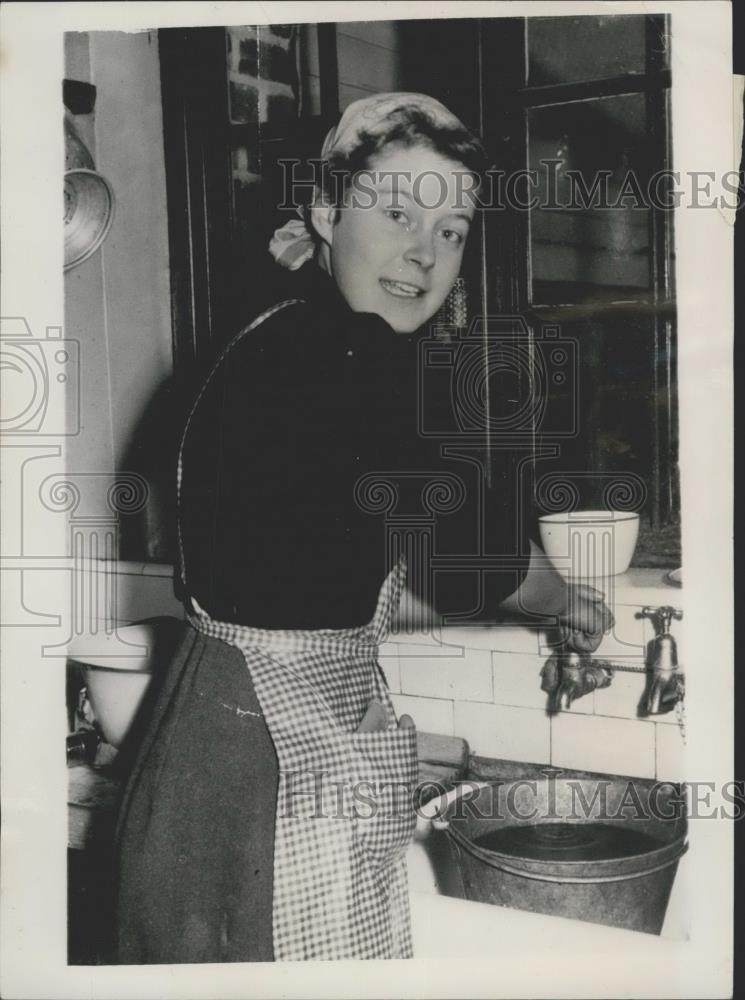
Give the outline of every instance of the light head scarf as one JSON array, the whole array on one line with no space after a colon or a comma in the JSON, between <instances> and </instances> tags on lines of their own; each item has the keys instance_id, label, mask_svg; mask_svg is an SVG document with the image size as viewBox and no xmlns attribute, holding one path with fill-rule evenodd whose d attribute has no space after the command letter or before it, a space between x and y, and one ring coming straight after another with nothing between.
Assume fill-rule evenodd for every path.
<instances>
[{"instance_id":1,"label":"light head scarf","mask_svg":"<svg viewBox=\"0 0 745 1000\"><path fill-rule=\"evenodd\" d=\"M346 108L337 126L328 131L321 150L321 159L327 161L333 156L347 156L361 143L363 135L375 137L383 134L392 126L391 117L399 110L418 110L427 115L433 125L445 129L466 129L461 121L441 103L430 96L416 93L396 92L375 94L355 101ZM278 264L292 271L299 269L306 261L312 258L315 248L313 239L300 209L301 218L291 220L274 232L268 249Z\"/></svg>"}]
</instances>

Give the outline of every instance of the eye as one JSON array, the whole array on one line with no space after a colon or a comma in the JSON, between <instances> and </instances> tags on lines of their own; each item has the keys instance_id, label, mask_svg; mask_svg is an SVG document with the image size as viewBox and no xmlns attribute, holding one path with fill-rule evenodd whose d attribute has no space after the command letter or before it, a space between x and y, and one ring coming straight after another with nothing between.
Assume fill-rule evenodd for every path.
<instances>
[{"instance_id":1,"label":"eye","mask_svg":"<svg viewBox=\"0 0 745 1000\"><path fill-rule=\"evenodd\" d=\"M462 244L465 238L462 233L453 229L447 228L440 231L446 241L456 246Z\"/></svg>"},{"instance_id":2,"label":"eye","mask_svg":"<svg viewBox=\"0 0 745 1000\"><path fill-rule=\"evenodd\" d=\"M404 224L408 221L405 213L399 209L384 209L385 215L393 221L402 224Z\"/></svg>"}]
</instances>

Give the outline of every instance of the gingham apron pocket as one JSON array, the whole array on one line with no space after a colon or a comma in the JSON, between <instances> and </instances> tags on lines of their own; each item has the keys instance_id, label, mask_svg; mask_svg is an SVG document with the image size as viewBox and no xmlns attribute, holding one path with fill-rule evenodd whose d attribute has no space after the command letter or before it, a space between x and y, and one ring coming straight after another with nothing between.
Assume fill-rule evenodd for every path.
<instances>
[{"instance_id":1,"label":"gingham apron pocket","mask_svg":"<svg viewBox=\"0 0 745 1000\"><path fill-rule=\"evenodd\" d=\"M374 869L379 870L390 867L403 856L413 835L416 824L413 796L418 771L416 730L412 728L349 734L349 739L354 763L352 797L357 841L364 855Z\"/></svg>"}]
</instances>

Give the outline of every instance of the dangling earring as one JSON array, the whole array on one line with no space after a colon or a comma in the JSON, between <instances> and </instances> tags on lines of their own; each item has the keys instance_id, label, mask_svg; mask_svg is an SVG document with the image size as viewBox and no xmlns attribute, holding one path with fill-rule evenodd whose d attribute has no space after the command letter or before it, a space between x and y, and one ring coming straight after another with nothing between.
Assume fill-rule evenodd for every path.
<instances>
[{"instance_id":1,"label":"dangling earring","mask_svg":"<svg viewBox=\"0 0 745 1000\"><path fill-rule=\"evenodd\" d=\"M459 276L455 281L438 315L438 321L445 326L463 328L468 325L467 293L464 277Z\"/></svg>"}]
</instances>

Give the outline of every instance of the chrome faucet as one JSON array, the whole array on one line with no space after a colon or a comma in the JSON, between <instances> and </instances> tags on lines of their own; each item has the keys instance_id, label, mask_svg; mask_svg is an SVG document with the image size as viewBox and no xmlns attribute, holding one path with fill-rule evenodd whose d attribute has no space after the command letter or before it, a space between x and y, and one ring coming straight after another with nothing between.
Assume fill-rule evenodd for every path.
<instances>
[{"instance_id":1,"label":"chrome faucet","mask_svg":"<svg viewBox=\"0 0 745 1000\"><path fill-rule=\"evenodd\" d=\"M673 619L682 620L683 612L670 606L655 608L645 606L638 617L648 617L653 623L657 635L648 643L646 664L648 673L647 687L642 701L641 714L646 715L663 714L673 709L676 704L684 698L685 682L683 671L679 670L676 641L670 633L670 625Z\"/></svg>"},{"instance_id":2,"label":"chrome faucet","mask_svg":"<svg viewBox=\"0 0 745 1000\"><path fill-rule=\"evenodd\" d=\"M610 666L594 659L589 656L564 647L548 659L542 671L542 689L549 694L549 711L553 713L569 709L574 701L598 688L609 687L612 677L612 670Z\"/></svg>"}]
</instances>

